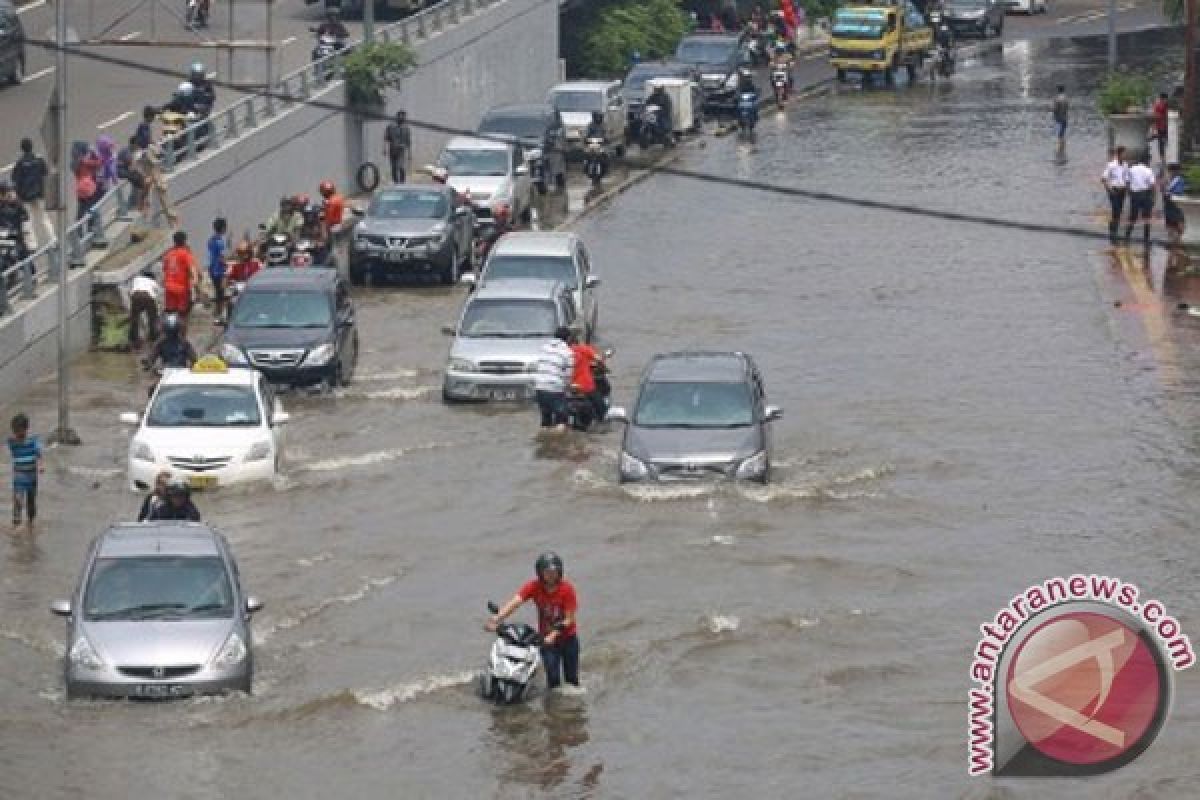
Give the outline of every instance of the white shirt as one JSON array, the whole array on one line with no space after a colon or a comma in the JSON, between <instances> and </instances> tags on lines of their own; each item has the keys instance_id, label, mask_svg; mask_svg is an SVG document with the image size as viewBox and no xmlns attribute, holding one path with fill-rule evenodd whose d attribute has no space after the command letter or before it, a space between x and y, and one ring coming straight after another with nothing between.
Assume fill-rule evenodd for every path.
<instances>
[{"instance_id":1,"label":"white shirt","mask_svg":"<svg viewBox=\"0 0 1200 800\"><path fill-rule=\"evenodd\" d=\"M1103 173L1102 178L1110 189L1122 189L1127 188L1129 180L1129 171L1128 167L1118 160L1114 159L1107 165Z\"/></svg>"},{"instance_id":2,"label":"white shirt","mask_svg":"<svg viewBox=\"0 0 1200 800\"><path fill-rule=\"evenodd\" d=\"M130 293L144 292L148 293L154 298L156 305L162 307L162 289L158 282L153 279L140 274L133 277L130 289Z\"/></svg>"},{"instance_id":3,"label":"white shirt","mask_svg":"<svg viewBox=\"0 0 1200 800\"><path fill-rule=\"evenodd\" d=\"M1156 185L1156 178L1155 174L1151 168L1144 164L1137 164L1130 169L1129 174L1129 184L1131 191L1135 192L1153 190Z\"/></svg>"},{"instance_id":4,"label":"white shirt","mask_svg":"<svg viewBox=\"0 0 1200 800\"><path fill-rule=\"evenodd\" d=\"M554 392L565 392L572 375L575 356L569 346L558 338L542 346L535 375L534 386L537 391Z\"/></svg>"}]
</instances>

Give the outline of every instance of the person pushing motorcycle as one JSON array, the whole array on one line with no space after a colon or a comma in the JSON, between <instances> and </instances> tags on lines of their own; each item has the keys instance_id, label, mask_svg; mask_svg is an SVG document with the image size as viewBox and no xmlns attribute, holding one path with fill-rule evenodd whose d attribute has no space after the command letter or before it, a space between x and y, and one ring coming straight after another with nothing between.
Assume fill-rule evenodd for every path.
<instances>
[{"instance_id":1,"label":"person pushing motorcycle","mask_svg":"<svg viewBox=\"0 0 1200 800\"><path fill-rule=\"evenodd\" d=\"M538 631L542 638L541 653L549 689L559 688L563 680L575 687L579 686L578 668L580 647L577 636L576 618L578 602L574 586L564 578L563 561L555 552L545 552L538 557L535 564L535 578L523 584L514 596L485 623L485 630L495 632L499 624L526 602L532 600L538 611Z\"/></svg>"}]
</instances>

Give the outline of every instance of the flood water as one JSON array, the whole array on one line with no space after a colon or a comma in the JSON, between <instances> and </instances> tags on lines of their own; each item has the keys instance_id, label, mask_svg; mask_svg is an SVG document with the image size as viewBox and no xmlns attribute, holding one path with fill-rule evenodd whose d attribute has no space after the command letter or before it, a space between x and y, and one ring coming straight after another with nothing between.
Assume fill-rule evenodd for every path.
<instances>
[{"instance_id":1,"label":"flood water","mask_svg":"<svg viewBox=\"0 0 1200 800\"><path fill-rule=\"evenodd\" d=\"M1200 303L1200 285L1161 249L1110 250L1106 241L915 215L661 175L636 187L579 224L601 279L600 339L615 349L615 400L627 404L645 361L655 352L694 347L748 350L762 367L770 400L786 410L776 429L776 483L767 487L622 488L615 483L617 433L538 441L534 411L443 407L439 374L462 291L414 286L359 292L361 357L357 381L333 398L288 396L287 474L275 486L199 497L202 512L232 540L247 588L268 604L256 619L258 674L255 695L162 704L64 703L60 679L64 626L44 609L72 588L89 538L138 507L122 480L128 436L116 414L141 407L132 357L95 354L78 363L74 420L85 446L49 455L42 535L0 543L0 796L17 798L540 797L1184 797L1196 776L1200 690L1194 671L1179 674L1173 716L1155 745L1131 766L1084 784L999 781L966 777L966 685L978 627L1014 594L1047 577L1081 571L1121 576L1162 600L1194 636L1200 597L1195 581L1200 320L1173 311L1179 297ZM1086 94L1103 61L1103 41L1007 43L963 63L949 86L844 91L762 119L755 144L713 137L678 162L686 170L901 204L1102 232L1103 129ZM507 599L544 548L558 549L580 594L584 695L539 697L526 707L496 710L479 701L471 681L491 642L480 629L486 599ZM1047 101L1059 81L1071 84L1076 103L1066 163L1056 163ZM53 425L54 385L42 385L22 401L40 431Z\"/></svg>"}]
</instances>

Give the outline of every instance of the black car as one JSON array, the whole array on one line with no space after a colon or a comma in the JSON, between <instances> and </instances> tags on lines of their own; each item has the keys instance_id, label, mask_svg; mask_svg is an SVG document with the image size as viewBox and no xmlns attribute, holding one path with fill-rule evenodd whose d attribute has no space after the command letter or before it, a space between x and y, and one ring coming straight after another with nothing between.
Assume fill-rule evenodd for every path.
<instances>
[{"instance_id":1,"label":"black car","mask_svg":"<svg viewBox=\"0 0 1200 800\"><path fill-rule=\"evenodd\" d=\"M695 66L672 61L640 62L628 72L623 82L621 93L626 102L628 125L628 134L632 139L637 137L641 110L647 93L645 85L648 80L659 78L678 78L694 82L693 107L698 115L704 103L703 94L699 87L700 75Z\"/></svg>"},{"instance_id":2,"label":"black car","mask_svg":"<svg viewBox=\"0 0 1200 800\"><path fill-rule=\"evenodd\" d=\"M956 36L977 36L983 38L1002 35L1007 5L1001 0L946 0L941 11L941 19L945 21Z\"/></svg>"},{"instance_id":3,"label":"black car","mask_svg":"<svg viewBox=\"0 0 1200 800\"><path fill-rule=\"evenodd\" d=\"M706 33L696 33L685 37L680 41L675 54L675 61L691 66L698 71L706 105L711 106L731 104L736 93L739 67L749 59L746 50L746 37L742 34Z\"/></svg>"},{"instance_id":4,"label":"black car","mask_svg":"<svg viewBox=\"0 0 1200 800\"><path fill-rule=\"evenodd\" d=\"M461 205L455 190L446 185L398 185L377 191L362 218L355 227L350 245L349 276L352 283L361 285L369 275L373 280L399 273L436 273L444 284L451 285L458 281L462 269L471 265L474 254L474 235L475 215L470 205Z\"/></svg>"},{"instance_id":5,"label":"black car","mask_svg":"<svg viewBox=\"0 0 1200 800\"><path fill-rule=\"evenodd\" d=\"M485 114L478 128L478 133L485 135L511 137L516 139L524 146L527 160L530 164L534 184L540 193L546 193L551 183L560 189L566 186L565 130L559 112L550 104L526 104L494 107Z\"/></svg>"},{"instance_id":6,"label":"black car","mask_svg":"<svg viewBox=\"0 0 1200 800\"><path fill-rule=\"evenodd\" d=\"M352 374L358 358L359 347L354 308L347 283L335 270L279 267L260 271L252 277L234 305L224 332L221 354L228 364L255 366L271 383L295 386L323 385L328 388L346 383Z\"/></svg>"},{"instance_id":7,"label":"black car","mask_svg":"<svg viewBox=\"0 0 1200 800\"><path fill-rule=\"evenodd\" d=\"M25 74L26 55L25 50L25 34L15 7L9 0L0 0L0 81L15 84L21 83Z\"/></svg>"}]
</instances>

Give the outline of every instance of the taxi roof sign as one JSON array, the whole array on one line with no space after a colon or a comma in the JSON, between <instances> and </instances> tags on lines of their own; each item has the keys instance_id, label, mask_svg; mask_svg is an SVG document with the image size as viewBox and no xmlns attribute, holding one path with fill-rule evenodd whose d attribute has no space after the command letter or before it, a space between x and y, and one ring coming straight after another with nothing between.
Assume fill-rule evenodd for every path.
<instances>
[{"instance_id":1,"label":"taxi roof sign","mask_svg":"<svg viewBox=\"0 0 1200 800\"><path fill-rule=\"evenodd\" d=\"M229 369L227 365L219 356L209 354L202 357L195 362L191 369L192 373L213 374L227 373Z\"/></svg>"}]
</instances>

